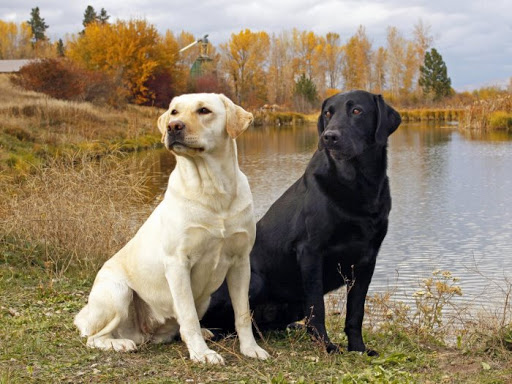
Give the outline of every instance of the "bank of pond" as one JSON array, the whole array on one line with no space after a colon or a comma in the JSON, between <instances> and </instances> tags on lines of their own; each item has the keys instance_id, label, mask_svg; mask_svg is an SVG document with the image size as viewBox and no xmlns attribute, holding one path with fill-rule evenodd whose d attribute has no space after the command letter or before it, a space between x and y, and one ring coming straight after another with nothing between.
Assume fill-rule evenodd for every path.
<instances>
[{"instance_id":1,"label":"bank of pond","mask_svg":"<svg viewBox=\"0 0 512 384\"><path fill-rule=\"evenodd\" d=\"M463 129L483 131L492 130L503 130L512 132L512 109L504 110L488 110L483 107L468 107L464 108L429 108L407 109L399 109L400 114L403 122L417 122L428 121L455 122ZM319 113L309 114L305 114L294 112L266 111L257 111L253 113L255 117L254 124L258 126L271 125L275 126L290 125L298 125L315 122Z\"/></svg>"}]
</instances>

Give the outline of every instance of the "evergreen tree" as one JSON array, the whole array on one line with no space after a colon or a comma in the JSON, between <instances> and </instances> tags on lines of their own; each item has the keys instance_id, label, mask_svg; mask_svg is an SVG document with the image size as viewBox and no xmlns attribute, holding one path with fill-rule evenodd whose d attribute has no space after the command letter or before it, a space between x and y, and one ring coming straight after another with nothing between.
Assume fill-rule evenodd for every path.
<instances>
[{"instance_id":1,"label":"evergreen tree","mask_svg":"<svg viewBox=\"0 0 512 384\"><path fill-rule=\"evenodd\" d=\"M104 8L101 8L100 12L98 15L92 6L88 5L84 13L83 26L85 27L89 24L93 22L98 22L102 24L103 24L107 23L110 16Z\"/></svg>"},{"instance_id":2,"label":"evergreen tree","mask_svg":"<svg viewBox=\"0 0 512 384\"><path fill-rule=\"evenodd\" d=\"M419 85L422 87L424 95L433 97L433 100L438 100L449 95L451 91L451 80L447 75L447 67L441 56L434 47L430 52L425 53L424 65L420 67L420 72Z\"/></svg>"},{"instance_id":3,"label":"evergreen tree","mask_svg":"<svg viewBox=\"0 0 512 384\"><path fill-rule=\"evenodd\" d=\"M64 57L65 55L65 51L64 44L62 40L63 39L59 39L56 46L57 51L57 55L60 57Z\"/></svg>"},{"instance_id":4,"label":"evergreen tree","mask_svg":"<svg viewBox=\"0 0 512 384\"><path fill-rule=\"evenodd\" d=\"M85 27L89 24L97 20L98 17L95 10L94 9L91 5L88 5L84 13L83 26Z\"/></svg>"},{"instance_id":5,"label":"evergreen tree","mask_svg":"<svg viewBox=\"0 0 512 384\"><path fill-rule=\"evenodd\" d=\"M109 18L110 18L110 15L108 15L106 10L103 8L101 8L99 16L97 16L97 21L103 24L107 23Z\"/></svg>"},{"instance_id":6,"label":"evergreen tree","mask_svg":"<svg viewBox=\"0 0 512 384\"><path fill-rule=\"evenodd\" d=\"M296 106L300 112L308 112L315 104L318 100L318 96L317 89L313 81L309 78L303 73L296 82L294 91L295 97Z\"/></svg>"},{"instance_id":7,"label":"evergreen tree","mask_svg":"<svg viewBox=\"0 0 512 384\"><path fill-rule=\"evenodd\" d=\"M45 32L49 25L45 24L45 20L40 16L39 6L31 9L31 19L27 21L32 30L33 42L36 43L40 41L44 41L48 39L45 37Z\"/></svg>"}]
</instances>

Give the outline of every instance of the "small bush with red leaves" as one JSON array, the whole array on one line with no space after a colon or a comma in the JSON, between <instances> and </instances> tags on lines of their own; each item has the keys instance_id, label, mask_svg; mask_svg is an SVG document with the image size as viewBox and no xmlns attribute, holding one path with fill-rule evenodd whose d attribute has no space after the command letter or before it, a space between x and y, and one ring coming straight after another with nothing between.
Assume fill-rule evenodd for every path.
<instances>
[{"instance_id":1,"label":"small bush with red leaves","mask_svg":"<svg viewBox=\"0 0 512 384\"><path fill-rule=\"evenodd\" d=\"M17 75L13 79L14 83L28 90L32 90L46 94L54 98L75 101L87 101L96 104L108 104L114 106L118 106L125 102L125 94L112 78L102 72L87 70L67 59L60 58L56 59L53 58L34 61L22 67Z\"/></svg>"}]
</instances>

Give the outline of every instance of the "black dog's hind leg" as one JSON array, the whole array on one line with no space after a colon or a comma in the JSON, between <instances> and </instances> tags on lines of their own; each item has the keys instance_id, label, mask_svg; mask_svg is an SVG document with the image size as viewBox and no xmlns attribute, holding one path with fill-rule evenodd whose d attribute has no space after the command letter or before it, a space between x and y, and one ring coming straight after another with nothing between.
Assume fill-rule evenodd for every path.
<instances>
[{"instance_id":1,"label":"black dog's hind leg","mask_svg":"<svg viewBox=\"0 0 512 384\"><path fill-rule=\"evenodd\" d=\"M299 261L305 298L305 310L307 331L317 340L323 343L328 353L340 353L341 350L339 346L331 342L327 334L325 323L325 308L323 294L323 264L322 259L303 249L299 253Z\"/></svg>"},{"instance_id":2,"label":"black dog's hind leg","mask_svg":"<svg viewBox=\"0 0 512 384\"><path fill-rule=\"evenodd\" d=\"M378 356L377 352L373 350L367 350L362 337L362 326L364 314L366 297L371 279L375 268L375 263L356 268L352 271L352 276L348 279L347 284L348 295L347 300L347 310L346 317L345 332L348 338L348 351L366 352L369 356Z\"/></svg>"}]
</instances>

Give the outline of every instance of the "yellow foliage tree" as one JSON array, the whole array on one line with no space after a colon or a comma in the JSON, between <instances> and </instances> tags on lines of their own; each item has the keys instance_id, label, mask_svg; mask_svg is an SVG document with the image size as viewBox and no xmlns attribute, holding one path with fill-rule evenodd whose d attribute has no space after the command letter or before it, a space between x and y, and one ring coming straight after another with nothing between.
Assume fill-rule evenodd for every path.
<instances>
[{"instance_id":1,"label":"yellow foliage tree","mask_svg":"<svg viewBox=\"0 0 512 384\"><path fill-rule=\"evenodd\" d=\"M271 44L269 56L269 64L267 76L267 97L269 103L282 105L291 100L294 88L294 73L292 65L291 40L288 33L283 32L278 36L273 35L271 39Z\"/></svg>"},{"instance_id":2,"label":"yellow foliage tree","mask_svg":"<svg viewBox=\"0 0 512 384\"><path fill-rule=\"evenodd\" d=\"M131 96L132 101L139 104L147 103L153 96L145 84L161 64L162 53L159 51L161 40L156 28L143 20L131 20L129 21L118 21L114 24L102 23L89 23L83 33L68 44L68 56L73 59L83 64L89 69L105 71L120 80Z\"/></svg>"},{"instance_id":3,"label":"yellow foliage tree","mask_svg":"<svg viewBox=\"0 0 512 384\"><path fill-rule=\"evenodd\" d=\"M392 96L398 96L403 83L405 57L406 41L396 27L388 27L387 32L387 48L388 56L389 84Z\"/></svg>"},{"instance_id":4,"label":"yellow foliage tree","mask_svg":"<svg viewBox=\"0 0 512 384\"><path fill-rule=\"evenodd\" d=\"M360 26L355 35L351 37L343 49L344 57L342 68L342 74L345 83L344 86L345 90L361 89L366 90L370 89L371 71L371 44L366 34L364 26Z\"/></svg>"},{"instance_id":5,"label":"yellow foliage tree","mask_svg":"<svg viewBox=\"0 0 512 384\"><path fill-rule=\"evenodd\" d=\"M270 38L266 32L253 32L248 29L246 29L237 34L232 34L228 43L220 46L222 54L221 62L232 82L237 103L243 105L254 104L260 104L265 101L266 96L265 87L265 79L266 75L264 69L267 59L267 54L270 44Z\"/></svg>"},{"instance_id":6,"label":"yellow foliage tree","mask_svg":"<svg viewBox=\"0 0 512 384\"><path fill-rule=\"evenodd\" d=\"M407 47L404 60L403 86L402 90L404 95L407 96L413 89L413 83L418 71L416 50L413 41L407 42Z\"/></svg>"},{"instance_id":7,"label":"yellow foliage tree","mask_svg":"<svg viewBox=\"0 0 512 384\"><path fill-rule=\"evenodd\" d=\"M321 53L322 48L319 37L314 32L308 31L299 31L295 29L292 31L293 37L294 65L295 73L296 75L305 74L307 78L313 80L316 72L314 67L318 65L317 60Z\"/></svg>"},{"instance_id":8,"label":"yellow foliage tree","mask_svg":"<svg viewBox=\"0 0 512 384\"><path fill-rule=\"evenodd\" d=\"M382 93L386 84L386 70L387 52L385 48L379 47L374 54L373 63L372 90L373 92L378 93Z\"/></svg>"},{"instance_id":9,"label":"yellow foliage tree","mask_svg":"<svg viewBox=\"0 0 512 384\"><path fill-rule=\"evenodd\" d=\"M25 22L18 24L11 22L5 22L0 19L0 59L6 60L9 59L25 59L34 57L31 42L32 32L30 26Z\"/></svg>"},{"instance_id":10,"label":"yellow foliage tree","mask_svg":"<svg viewBox=\"0 0 512 384\"><path fill-rule=\"evenodd\" d=\"M159 69L163 70L170 74L174 82L173 86L177 93L182 93L186 90L188 71L184 71L184 67L179 65L180 58L179 49L182 48L179 38L176 38L174 34L170 31L166 31L164 36L159 43L158 53L156 58L159 63Z\"/></svg>"},{"instance_id":11,"label":"yellow foliage tree","mask_svg":"<svg viewBox=\"0 0 512 384\"><path fill-rule=\"evenodd\" d=\"M331 89L335 89L339 87L340 77L341 72L340 68L341 64L342 50L340 39L340 35L336 33L329 32L326 36L325 41L324 54L325 66L328 82L327 86Z\"/></svg>"}]
</instances>

